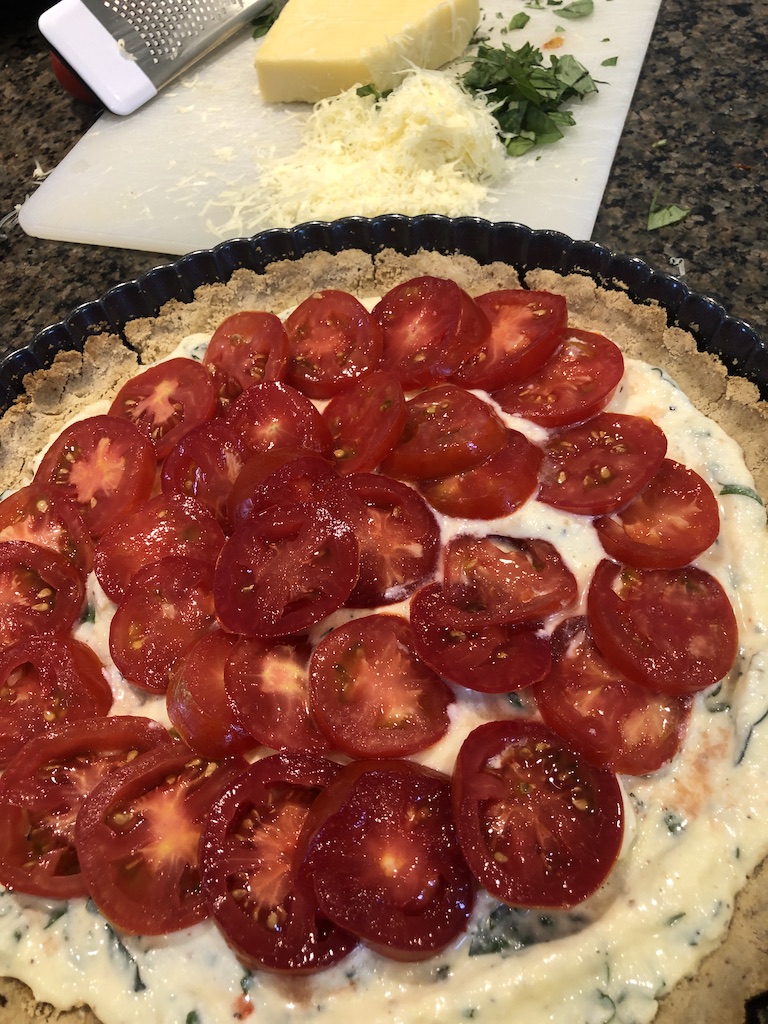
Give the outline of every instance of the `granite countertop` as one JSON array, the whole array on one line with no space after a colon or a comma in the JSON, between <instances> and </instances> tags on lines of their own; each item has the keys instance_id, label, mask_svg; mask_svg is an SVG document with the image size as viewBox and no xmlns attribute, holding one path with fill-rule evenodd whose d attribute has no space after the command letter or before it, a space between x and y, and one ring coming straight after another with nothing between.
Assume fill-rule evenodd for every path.
<instances>
[{"instance_id":1,"label":"granite countertop","mask_svg":"<svg viewBox=\"0 0 768 1024\"><path fill-rule=\"evenodd\" d=\"M660 12L592 237L610 249L640 257L656 269L682 276L691 289L707 294L768 337L768 233L766 229L766 187L768 160L768 9L763 0L662 0ZM13 220L13 211L35 187L35 168L53 168L99 115L97 110L73 99L58 87L49 67L47 47L36 27L37 14L49 4L28 0L22 5L12 0L0 42L0 196L0 355L30 342L39 330L63 318L78 304L100 297L107 289L173 257L135 251L42 240L27 236ZM650 232L645 225L650 201L656 193L660 204L674 203L692 211L683 222Z\"/></svg>"}]
</instances>

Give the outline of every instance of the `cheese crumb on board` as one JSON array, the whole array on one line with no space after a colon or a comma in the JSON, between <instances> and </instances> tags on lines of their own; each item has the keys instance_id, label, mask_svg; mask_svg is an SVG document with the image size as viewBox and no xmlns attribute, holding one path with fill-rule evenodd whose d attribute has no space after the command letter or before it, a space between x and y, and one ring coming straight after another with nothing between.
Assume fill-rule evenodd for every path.
<instances>
[{"instance_id":1,"label":"cheese crumb on board","mask_svg":"<svg viewBox=\"0 0 768 1024\"><path fill-rule=\"evenodd\" d=\"M381 91L397 85L401 72L411 66L435 69L458 57L467 46L479 20L479 0L300 0L288 0L257 53L255 63L260 90L266 102L316 101L335 95L355 85L373 84Z\"/></svg>"},{"instance_id":2,"label":"cheese crumb on board","mask_svg":"<svg viewBox=\"0 0 768 1024\"><path fill-rule=\"evenodd\" d=\"M379 102L371 95L360 96L354 88L318 103L306 122L301 146L293 154L263 162L258 184L226 191L205 210L210 215L215 207L225 208L230 215L223 225L208 221L209 229L225 238L233 232L251 232L262 226L287 228L308 220L332 220L351 215L371 217L386 213L418 215L427 211L448 216L473 214L505 171L505 154L491 110L483 98L468 95L453 78L434 71L412 70L386 100Z\"/></svg>"}]
</instances>

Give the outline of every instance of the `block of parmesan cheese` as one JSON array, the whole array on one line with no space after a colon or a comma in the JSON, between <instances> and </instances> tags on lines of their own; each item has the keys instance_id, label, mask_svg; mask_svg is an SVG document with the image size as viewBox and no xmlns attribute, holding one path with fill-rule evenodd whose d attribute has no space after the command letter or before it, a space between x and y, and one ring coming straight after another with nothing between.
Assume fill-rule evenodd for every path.
<instances>
[{"instance_id":1,"label":"block of parmesan cheese","mask_svg":"<svg viewBox=\"0 0 768 1024\"><path fill-rule=\"evenodd\" d=\"M380 91L398 85L398 73L412 66L435 69L460 55L466 47L479 21L479 0L288 0L257 52L255 63L260 90L266 102L316 101L339 93L355 85L374 84Z\"/></svg>"}]
</instances>

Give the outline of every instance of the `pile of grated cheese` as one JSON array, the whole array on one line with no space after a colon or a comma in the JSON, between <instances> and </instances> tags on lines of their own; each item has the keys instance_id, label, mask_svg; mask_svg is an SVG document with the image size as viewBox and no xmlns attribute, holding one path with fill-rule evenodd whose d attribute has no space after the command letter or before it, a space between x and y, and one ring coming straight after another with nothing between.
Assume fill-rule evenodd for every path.
<instances>
[{"instance_id":1,"label":"pile of grated cheese","mask_svg":"<svg viewBox=\"0 0 768 1024\"><path fill-rule=\"evenodd\" d=\"M356 87L318 102L307 119L300 148L289 156L264 160L258 180L244 187L226 190L205 209L210 216L215 207L229 215L226 223L216 224L209 215L208 229L223 237L267 227L287 228L309 220L330 220L353 215L371 217L386 213L417 215L428 212L452 216L473 215L501 177L505 166L505 154L490 107L482 97L469 95L452 76L439 72L413 68L386 99L358 95Z\"/></svg>"}]
</instances>

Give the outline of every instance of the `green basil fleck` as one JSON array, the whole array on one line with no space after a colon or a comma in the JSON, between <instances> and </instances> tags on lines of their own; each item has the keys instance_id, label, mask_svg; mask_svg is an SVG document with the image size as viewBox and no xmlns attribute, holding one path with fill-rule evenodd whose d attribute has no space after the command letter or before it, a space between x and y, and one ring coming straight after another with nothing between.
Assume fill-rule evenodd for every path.
<instances>
[{"instance_id":1,"label":"green basil fleck","mask_svg":"<svg viewBox=\"0 0 768 1024\"><path fill-rule=\"evenodd\" d=\"M558 12L559 16L571 19L580 19L590 16L594 10L594 5L593 0L572 0L574 1L561 8Z\"/></svg>"},{"instance_id":2,"label":"green basil fleck","mask_svg":"<svg viewBox=\"0 0 768 1024\"><path fill-rule=\"evenodd\" d=\"M509 21L508 28L511 30L518 30L524 28L530 20L530 16L523 12L519 12Z\"/></svg>"},{"instance_id":3,"label":"green basil fleck","mask_svg":"<svg viewBox=\"0 0 768 1024\"><path fill-rule=\"evenodd\" d=\"M602 61L600 66L607 67L612 67L618 65L618 56L613 56Z\"/></svg>"},{"instance_id":4,"label":"green basil fleck","mask_svg":"<svg viewBox=\"0 0 768 1024\"><path fill-rule=\"evenodd\" d=\"M655 195L652 200L649 208L647 220L647 230L656 230L663 227L680 222L686 218L690 213L689 209L678 206L674 204L670 204L661 206L657 204L657 196Z\"/></svg>"},{"instance_id":5,"label":"green basil fleck","mask_svg":"<svg viewBox=\"0 0 768 1024\"><path fill-rule=\"evenodd\" d=\"M722 486L720 492L720 496L734 495L747 497L758 502L761 506L765 503L759 493L752 488L747 486L735 484L727 484Z\"/></svg>"}]
</instances>

